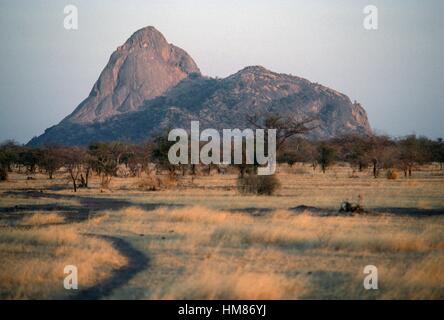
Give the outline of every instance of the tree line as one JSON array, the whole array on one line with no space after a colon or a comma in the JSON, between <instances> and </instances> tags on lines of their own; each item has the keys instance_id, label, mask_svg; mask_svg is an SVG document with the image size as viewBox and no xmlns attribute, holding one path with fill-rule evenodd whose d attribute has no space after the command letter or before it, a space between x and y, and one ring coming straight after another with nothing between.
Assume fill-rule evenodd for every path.
<instances>
[{"instance_id":1,"label":"tree line","mask_svg":"<svg viewBox=\"0 0 444 320\"><path fill-rule=\"evenodd\" d=\"M158 135L146 143L134 144L119 141L103 143L94 143L85 148L51 145L44 146L39 148L20 145L11 141L6 141L0 145L0 180L6 180L9 173L15 170L20 173L32 174L38 171L46 173L51 180L55 173L62 168L68 173L74 191L83 187L88 187L89 179L93 173L100 177L101 185L105 187L110 183L111 178L119 175L119 167L123 165L126 169L127 174L135 177L140 176L143 171L150 175L166 171L171 175L195 175L199 172L210 174L214 169L223 174L228 167L213 164L207 165L171 165L168 160L168 150L174 142L168 141L166 135ZM442 139L433 140L425 137L419 137L412 135L397 139L382 135L363 136L353 135L346 135L336 138L319 141L313 141L297 136L299 131L294 129L292 134L282 134L282 139L278 141L277 159L278 163L286 163L291 166L295 163L300 162L310 164L315 171L318 167L324 173L336 162L342 162L349 163L353 170L360 171L371 169L371 173L375 178L379 177L382 169L400 170L406 178L411 177L414 171L421 165L433 162L438 163L442 171L444 160L444 143ZM240 178L252 173L257 169L257 165L231 165L238 170Z\"/></svg>"},{"instance_id":2,"label":"tree line","mask_svg":"<svg viewBox=\"0 0 444 320\"><path fill-rule=\"evenodd\" d=\"M322 141L314 142L301 138L297 138L286 146L278 158L278 162L284 162L291 165L297 162L311 163L314 170L318 165L324 173L330 166L336 162L342 162L349 163L351 167L357 171L362 171L370 167L374 178L378 177L382 169L391 170L399 170L404 173L404 177L411 177L414 170L418 169L420 165L434 162L439 164L441 170L443 169L444 157L444 141L440 138L434 140L424 137L418 137L415 135L410 135L400 138L394 138L384 135L361 136L357 135L345 135L340 137Z\"/></svg>"}]
</instances>

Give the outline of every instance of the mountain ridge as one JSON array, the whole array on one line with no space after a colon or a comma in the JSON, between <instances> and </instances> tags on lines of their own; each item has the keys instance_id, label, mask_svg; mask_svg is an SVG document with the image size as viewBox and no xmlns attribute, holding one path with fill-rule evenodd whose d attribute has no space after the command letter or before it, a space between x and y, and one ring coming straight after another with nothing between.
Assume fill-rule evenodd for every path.
<instances>
[{"instance_id":1,"label":"mountain ridge","mask_svg":"<svg viewBox=\"0 0 444 320\"><path fill-rule=\"evenodd\" d=\"M153 98L162 94L167 90L192 73L200 73L199 69L191 57L183 50L167 42L163 35L150 25L133 33L129 39L112 54L107 64L94 85L88 97L68 116L62 122L88 123L96 121L102 121L114 115L134 111L147 99Z\"/></svg>"},{"instance_id":2,"label":"mountain ridge","mask_svg":"<svg viewBox=\"0 0 444 320\"><path fill-rule=\"evenodd\" d=\"M308 138L317 139L327 138L349 133L371 135L371 130L364 107L357 103L352 103L346 95L335 90L296 76L271 71L261 66L248 66L225 78L219 79L203 76L192 58L183 50L167 42L163 35L153 27L147 27L137 31L121 46L112 54L107 65L101 73L90 94L74 111L57 125L46 129L44 134L31 140L28 145L57 144L84 145L97 141L125 140L131 142L141 142L148 139L160 131L175 127L188 129L190 120L199 120L203 128L247 128L247 116L254 114L275 113L302 119L308 117L318 117L320 126L308 134Z\"/></svg>"}]
</instances>

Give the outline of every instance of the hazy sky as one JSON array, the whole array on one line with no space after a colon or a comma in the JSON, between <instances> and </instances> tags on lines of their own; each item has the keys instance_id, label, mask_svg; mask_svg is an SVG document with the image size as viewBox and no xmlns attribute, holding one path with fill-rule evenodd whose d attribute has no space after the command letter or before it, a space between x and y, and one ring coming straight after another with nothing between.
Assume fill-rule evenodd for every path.
<instances>
[{"instance_id":1,"label":"hazy sky","mask_svg":"<svg viewBox=\"0 0 444 320\"><path fill-rule=\"evenodd\" d=\"M261 65L273 71L297 75L333 88L360 102L368 112L370 123L376 131L396 136L414 133L437 137L444 136L444 69L443 65L444 49L444 1L405 0L367 1L356 0L252 1L163 1L132 0L110 1L72 0L34 1L0 0L0 140L11 138L26 143L31 137L43 133L44 129L56 124L72 111L88 94L112 52L135 31L145 26L152 25L162 32L169 42L185 49L194 59L204 75L224 77L248 65ZM68 31L63 28L63 7L68 4L77 5L79 12L79 30ZM364 30L362 23L364 16L362 9L369 4L376 5L379 10L379 29L375 31Z\"/></svg>"}]
</instances>

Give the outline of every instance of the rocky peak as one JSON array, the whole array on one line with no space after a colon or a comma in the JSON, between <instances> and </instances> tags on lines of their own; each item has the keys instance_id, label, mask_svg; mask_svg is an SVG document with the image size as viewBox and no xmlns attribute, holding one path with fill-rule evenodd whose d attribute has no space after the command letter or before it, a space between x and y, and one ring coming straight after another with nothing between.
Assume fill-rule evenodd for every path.
<instances>
[{"instance_id":1,"label":"rocky peak","mask_svg":"<svg viewBox=\"0 0 444 320\"><path fill-rule=\"evenodd\" d=\"M261 66L249 66L223 79L214 79L201 76L200 71L190 56L183 50L171 44L154 27L146 27L136 32L112 54L108 63L100 75L89 96L80 104L74 112L59 124L46 130L44 134L31 140L29 145L39 145L50 143L77 145L87 145L93 141L125 140L135 142L142 142L169 128L187 128L191 120L200 120L202 128L248 128L247 115L273 113L298 119L312 117L317 119L319 126L306 136L313 139L329 138L351 133L365 135L370 135L371 131L366 112L358 102L352 103L346 95L327 87L293 75L273 72Z\"/></svg>"},{"instance_id":2,"label":"rocky peak","mask_svg":"<svg viewBox=\"0 0 444 320\"><path fill-rule=\"evenodd\" d=\"M137 31L133 33L133 34L125 43L123 47L129 47L138 45L147 48L150 44L153 48L157 45L164 46L169 45L164 37L158 30L151 26L148 26Z\"/></svg>"},{"instance_id":3,"label":"rocky peak","mask_svg":"<svg viewBox=\"0 0 444 320\"><path fill-rule=\"evenodd\" d=\"M271 71L262 66L247 66L234 74L230 77L235 78L249 78L253 79L257 77L259 78L264 77L277 75L277 73Z\"/></svg>"},{"instance_id":4,"label":"rocky peak","mask_svg":"<svg viewBox=\"0 0 444 320\"><path fill-rule=\"evenodd\" d=\"M238 70L238 74L246 74L251 73L255 74L266 73L270 73L271 71L262 66L258 65L253 65L255 66L249 66L245 67L239 71Z\"/></svg>"},{"instance_id":5,"label":"rocky peak","mask_svg":"<svg viewBox=\"0 0 444 320\"><path fill-rule=\"evenodd\" d=\"M130 112L137 111L144 101L160 96L188 76L195 73L200 74L200 70L190 56L183 50L167 42L163 35L153 27L150 26L137 31L121 46L112 54L109 61L92 89L90 94L76 109L73 113L63 120L63 122L86 123L101 122L115 115Z\"/></svg>"}]
</instances>

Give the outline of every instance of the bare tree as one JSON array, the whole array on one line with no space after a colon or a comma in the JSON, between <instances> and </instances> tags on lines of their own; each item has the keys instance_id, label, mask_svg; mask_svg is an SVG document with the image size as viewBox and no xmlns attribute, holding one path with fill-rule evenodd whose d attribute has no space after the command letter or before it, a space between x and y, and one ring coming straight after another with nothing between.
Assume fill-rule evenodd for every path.
<instances>
[{"instance_id":1,"label":"bare tree","mask_svg":"<svg viewBox=\"0 0 444 320\"><path fill-rule=\"evenodd\" d=\"M85 152L83 149L76 147L63 148L61 156L62 156L62 162L64 166L67 170L72 181L74 193L77 191L77 181L82 171L82 167L85 157Z\"/></svg>"},{"instance_id":2,"label":"bare tree","mask_svg":"<svg viewBox=\"0 0 444 320\"><path fill-rule=\"evenodd\" d=\"M383 159L386 158L387 148L392 148L395 144L389 137L385 136L378 136L374 135L369 137L367 142L368 146L367 156L372 165L373 178L377 178L379 175L379 171L383 165Z\"/></svg>"},{"instance_id":3,"label":"bare tree","mask_svg":"<svg viewBox=\"0 0 444 320\"><path fill-rule=\"evenodd\" d=\"M280 150L288 139L296 135L305 134L320 126L317 122L318 118L316 117L306 117L301 120L297 119L296 117L291 115L284 117L280 115L275 114L259 115L258 114L251 116L247 116L247 122L256 128L265 130L270 129L276 129L276 151Z\"/></svg>"}]
</instances>

